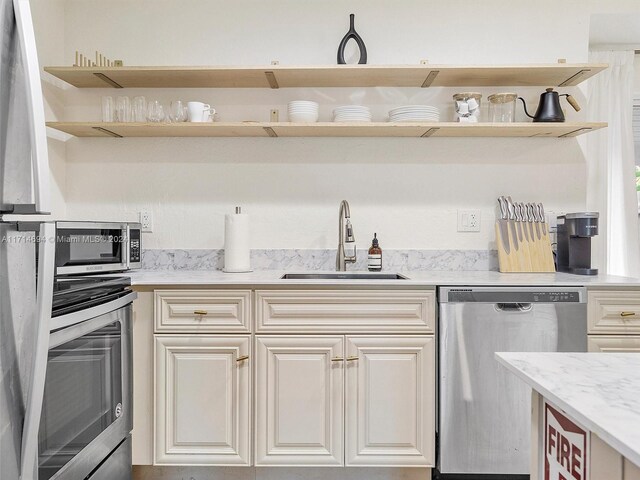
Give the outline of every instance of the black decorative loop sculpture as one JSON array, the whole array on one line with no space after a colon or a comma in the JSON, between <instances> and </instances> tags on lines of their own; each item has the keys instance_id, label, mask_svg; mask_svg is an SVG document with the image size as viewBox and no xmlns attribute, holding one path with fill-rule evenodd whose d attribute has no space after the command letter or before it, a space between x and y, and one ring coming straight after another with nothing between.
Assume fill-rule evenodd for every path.
<instances>
[{"instance_id":1,"label":"black decorative loop sculpture","mask_svg":"<svg viewBox=\"0 0 640 480\"><path fill-rule=\"evenodd\" d=\"M360 56L358 64L367 64L367 54L366 47L362 39L355 29L354 24L355 15L350 13L350 29L341 41L338 48L337 57L337 64L347 64L344 58L344 54L347 43L350 39L354 39L359 48L360 52Z\"/></svg>"}]
</instances>

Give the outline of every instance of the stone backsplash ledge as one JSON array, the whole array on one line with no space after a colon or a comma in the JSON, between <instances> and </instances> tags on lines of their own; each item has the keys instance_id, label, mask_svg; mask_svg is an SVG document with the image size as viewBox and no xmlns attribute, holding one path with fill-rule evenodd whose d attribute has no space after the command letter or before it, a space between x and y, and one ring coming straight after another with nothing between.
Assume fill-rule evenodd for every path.
<instances>
[{"instance_id":1,"label":"stone backsplash ledge","mask_svg":"<svg viewBox=\"0 0 640 480\"><path fill-rule=\"evenodd\" d=\"M383 255L383 271L477 271L498 270L497 252L492 250L384 250ZM253 270L280 270L295 271L316 270L335 271L336 250L328 249L256 249L251 251L251 264ZM142 268L148 270L222 270L224 266L224 250L150 249L143 251ZM348 270L367 270L367 250L357 250L357 263L348 265Z\"/></svg>"}]
</instances>

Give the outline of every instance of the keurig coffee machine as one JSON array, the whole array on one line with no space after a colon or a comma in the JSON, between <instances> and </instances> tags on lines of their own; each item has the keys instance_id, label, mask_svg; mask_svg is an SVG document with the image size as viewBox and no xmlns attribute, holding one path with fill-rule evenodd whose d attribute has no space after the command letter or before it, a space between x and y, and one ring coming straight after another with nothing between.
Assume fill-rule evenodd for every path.
<instances>
[{"instance_id":1,"label":"keurig coffee machine","mask_svg":"<svg viewBox=\"0 0 640 480\"><path fill-rule=\"evenodd\" d=\"M583 275L598 275L598 270L591 267L591 237L598 235L598 224L599 214L595 212L584 212L580 213L571 213L557 217L557 271Z\"/></svg>"}]
</instances>

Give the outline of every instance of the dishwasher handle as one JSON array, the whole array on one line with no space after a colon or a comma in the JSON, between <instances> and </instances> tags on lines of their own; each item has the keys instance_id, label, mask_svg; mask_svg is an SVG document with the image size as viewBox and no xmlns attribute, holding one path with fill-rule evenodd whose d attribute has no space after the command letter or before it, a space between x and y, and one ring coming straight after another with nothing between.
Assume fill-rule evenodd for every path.
<instances>
[{"instance_id":1,"label":"dishwasher handle","mask_svg":"<svg viewBox=\"0 0 640 480\"><path fill-rule=\"evenodd\" d=\"M513 313L515 312L526 313L531 311L533 307L533 303L524 303L515 302L511 303L496 303L494 306L497 311L507 313Z\"/></svg>"}]
</instances>

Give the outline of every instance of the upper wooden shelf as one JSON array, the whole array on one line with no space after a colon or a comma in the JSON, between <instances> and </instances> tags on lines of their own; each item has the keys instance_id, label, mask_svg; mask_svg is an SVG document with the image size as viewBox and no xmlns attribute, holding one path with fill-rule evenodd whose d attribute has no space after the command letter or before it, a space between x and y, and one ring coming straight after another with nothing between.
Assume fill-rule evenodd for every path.
<instances>
[{"instance_id":1,"label":"upper wooden shelf","mask_svg":"<svg viewBox=\"0 0 640 480\"><path fill-rule=\"evenodd\" d=\"M577 123L573 122L559 123L484 123L470 124L445 122L437 123L391 123L387 122L361 123L335 123L331 122L309 123L265 122L177 123L173 124L155 123L112 123L90 122L48 122L47 126L78 137L124 138L129 137L509 137L564 138L573 137L606 127L607 123Z\"/></svg>"},{"instance_id":2,"label":"upper wooden shelf","mask_svg":"<svg viewBox=\"0 0 640 480\"><path fill-rule=\"evenodd\" d=\"M558 63L548 64L482 66L424 65L341 65L319 66L229 66L155 67L151 66L101 67L44 67L45 71L79 88L281 88L304 87L424 87L541 86L545 87L574 86L607 68L607 64L578 64Z\"/></svg>"}]
</instances>

